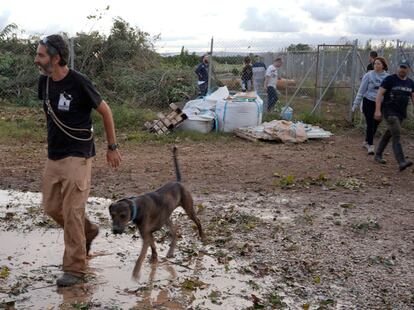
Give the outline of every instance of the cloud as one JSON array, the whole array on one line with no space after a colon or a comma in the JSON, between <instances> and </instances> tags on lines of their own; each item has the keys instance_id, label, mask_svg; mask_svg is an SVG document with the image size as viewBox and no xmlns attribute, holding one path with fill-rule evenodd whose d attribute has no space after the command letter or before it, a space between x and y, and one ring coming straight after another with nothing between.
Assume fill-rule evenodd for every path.
<instances>
[{"instance_id":1,"label":"cloud","mask_svg":"<svg viewBox=\"0 0 414 310\"><path fill-rule=\"evenodd\" d=\"M301 7L310 14L313 19L318 21L325 22L331 22L335 20L337 16L341 13L341 9L339 6L330 4L326 4L326 2L318 1L314 1L316 2L309 2L305 5Z\"/></svg>"},{"instance_id":2,"label":"cloud","mask_svg":"<svg viewBox=\"0 0 414 310\"><path fill-rule=\"evenodd\" d=\"M344 9L351 7L360 11L360 14L365 16L380 17L388 17L398 19L410 19L414 20L414 0L392 0L384 1L368 0L364 1L356 0L339 0L339 3L342 7Z\"/></svg>"},{"instance_id":3,"label":"cloud","mask_svg":"<svg viewBox=\"0 0 414 310\"><path fill-rule=\"evenodd\" d=\"M0 15L0 30L2 29L10 23L9 20L9 16L10 18L11 12L8 10L1 12Z\"/></svg>"},{"instance_id":4,"label":"cloud","mask_svg":"<svg viewBox=\"0 0 414 310\"><path fill-rule=\"evenodd\" d=\"M356 7L360 8L361 7L368 2L370 2L371 1L357 0L340 0L338 1L340 5L346 8L347 7ZM369 5L375 5L375 3L373 3Z\"/></svg>"},{"instance_id":5,"label":"cloud","mask_svg":"<svg viewBox=\"0 0 414 310\"><path fill-rule=\"evenodd\" d=\"M395 3L388 3L380 5L374 5L370 13L374 16L379 16L390 17L398 19L414 19L414 1L399 1Z\"/></svg>"},{"instance_id":6,"label":"cloud","mask_svg":"<svg viewBox=\"0 0 414 310\"><path fill-rule=\"evenodd\" d=\"M390 18L376 17L349 16L345 20L345 24L346 28L350 33L355 34L374 35L378 36L383 35L394 35L399 33L398 27L398 22Z\"/></svg>"},{"instance_id":7,"label":"cloud","mask_svg":"<svg viewBox=\"0 0 414 310\"><path fill-rule=\"evenodd\" d=\"M265 32L296 32L300 30L302 26L300 22L292 20L289 18L281 15L275 10L270 10L261 14L256 8L248 8L246 11L246 16L240 25L241 29L248 31Z\"/></svg>"}]
</instances>

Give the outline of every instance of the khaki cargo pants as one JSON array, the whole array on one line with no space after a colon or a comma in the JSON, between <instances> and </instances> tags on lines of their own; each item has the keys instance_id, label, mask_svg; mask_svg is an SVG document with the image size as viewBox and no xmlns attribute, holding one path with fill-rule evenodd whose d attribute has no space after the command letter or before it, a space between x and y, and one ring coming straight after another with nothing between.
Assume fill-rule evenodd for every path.
<instances>
[{"instance_id":1,"label":"khaki cargo pants","mask_svg":"<svg viewBox=\"0 0 414 310\"><path fill-rule=\"evenodd\" d=\"M43 196L43 205L45 213L54 219L64 230L64 239L65 247L63 259L63 270L76 275L81 276L86 273L86 245L85 232L87 233L91 226L90 222L85 215L85 206L90 191L92 158L68 157L60 160L47 160L43 178L42 190Z\"/></svg>"}]
</instances>

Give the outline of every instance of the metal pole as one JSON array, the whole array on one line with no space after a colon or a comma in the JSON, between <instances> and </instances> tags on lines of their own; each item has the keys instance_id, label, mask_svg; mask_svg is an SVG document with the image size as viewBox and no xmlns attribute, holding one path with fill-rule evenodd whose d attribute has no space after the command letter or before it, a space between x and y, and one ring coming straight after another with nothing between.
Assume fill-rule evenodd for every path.
<instances>
[{"instance_id":1,"label":"metal pole","mask_svg":"<svg viewBox=\"0 0 414 310\"><path fill-rule=\"evenodd\" d=\"M315 81L314 98L314 107L316 106L318 101L317 98L318 79L319 61L319 59L320 45L318 45L317 50L316 71L315 69Z\"/></svg>"},{"instance_id":2,"label":"metal pole","mask_svg":"<svg viewBox=\"0 0 414 310\"><path fill-rule=\"evenodd\" d=\"M208 81L208 88L207 93L210 94L211 92L211 83L212 75L213 57L213 36L211 39L211 44L209 60L209 64Z\"/></svg>"},{"instance_id":3,"label":"metal pole","mask_svg":"<svg viewBox=\"0 0 414 310\"><path fill-rule=\"evenodd\" d=\"M325 46L323 46L322 52L321 63L321 67L320 82L321 80L319 91L319 102L322 102L322 96L321 98L323 91L324 79L325 61ZM322 104L320 104L318 108L318 109L320 113L321 109Z\"/></svg>"},{"instance_id":4,"label":"metal pole","mask_svg":"<svg viewBox=\"0 0 414 310\"><path fill-rule=\"evenodd\" d=\"M358 39L354 40L354 43L352 51L352 60L351 83L351 93L349 111L348 120L351 121L352 121L352 105L354 100L355 94L356 71L357 67L356 65L357 57L357 53Z\"/></svg>"},{"instance_id":5,"label":"metal pole","mask_svg":"<svg viewBox=\"0 0 414 310\"><path fill-rule=\"evenodd\" d=\"M69 40L70 44L70 66L73 71L75 69L74 62L75 55L74 50L74 38L70 38Z\"/></svg>"},{"instance_id":6,"label":"metal pole","mask_svg":"<svg viewBox=\"0 0 414 310\"><path fill-rule=\"evenodd\" d=\"M287 51L286 58L286 73L285 80L286 78L285 93L285 100L287 100L288 94L288 79L291 75L289 73L290 66L289 63L290 59L289 55L290 55L289 51Z\"/></svg>"},{"instance_id":7,"label":"metal pole","mask_svg":"<svg viewBox=\"0 0 414 310\"><path fill-rule=\"evenodd\" d=\"M400 43L399 39L397 39L396 48L394 55L394 58L395 62L394 66L395 72L398 67L399 62L400 60L399 51L399 47Z\"/></svg>"}]
</instances>

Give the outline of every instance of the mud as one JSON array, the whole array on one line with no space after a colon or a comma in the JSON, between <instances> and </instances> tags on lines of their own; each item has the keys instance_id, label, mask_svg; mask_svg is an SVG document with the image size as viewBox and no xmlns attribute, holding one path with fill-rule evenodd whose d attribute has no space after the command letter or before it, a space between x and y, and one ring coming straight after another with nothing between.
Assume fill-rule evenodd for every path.
<instances>
[{"instance_id":1,"label":"mud","mask_svg":"<svg viewBox=\"0 0 414 310\"><path fill-rule=\"evenodd\" d=\"M160 262L153 266L146 260L139 282L131 280L131 273L141 245L139 234L132 226L124 236L111 235L107 208L110 200L151 190L174 178L169 147L164 145L146 144L137 146L124 144L124 165L114 172L104 163L104 153L100 152L95 160L92 194L100 198L90 198L87 208L89 216L101 225L101 232L93 246L89 262L90 274L88 282L70 289L57 289L54 283L60 274L63 240L62 231L41 211L39 188L45 153L33 144L0 146L3 156L0 161L0 216L0 308L83 309L254 309L412 309L414 305L414 206L412 193L414 178L413 169L398 173L391 153L384 154L390 163L385 166L376 165L360 146L360 136L352 132L326 141L316 141L300 145L256 144L237 140L206 143L177 142L184 183L194 195L196 209L210 241L204 246L200 243L193 225L182 212L176 211L173 216L181 232L175 257L166 261L165 256L169 242L165 230L156 234ZM404 136L406 155L414 157L414 139Z\"/></svg>"},{"instance_id":2,"label":"mud","mask_svg":"<svg viewBox=\"0 0 414 310\"><path fill-rule=\"evenodd\" d=\"M164 259L169 245L162 241L158 245L160 260L157 264L145 264L138 282L131 277L133 267L141 246L141 240L137 232L131 229L130 233L119 236L113 235L110 230L107 210L110 200L90 198L88 202L88 214L90 218L101 223L101 232L93 245L94 249L89 260L88 282L72 288L56 288L55 280L61 274L60 267L63 251L63 235L61 230L53 227L53 223L47 228L42 228L45 219L41 211L39 193L21 193L14 191L0 191L0 211L2 232L0 239L2 246L0 257L0 265L2 269L2 277L0 289L0 297L3 305L10 304L18 308L43 308L52 309L58 307L63 309L77 307L137 309L150 308L185 309L186 305L201 306L211 309L221 309L223 304L219 299L226 298L226 307L236 308L249 306L251 302L246 298L243 292L253 280L253 276L240 274L237 270L239 266L235 261L230 261L224 265L218 262L213 248L209 246L203 248L192 231L189 236L181 236L180 250L174 259ZM173 215L176 220L183 217L184 213L178 210ZM261 281L272 283L269 276ZM165 239L164 231L158 237ZM22 229L16 230L16 225Z\"/></svg>"}]
</instances>

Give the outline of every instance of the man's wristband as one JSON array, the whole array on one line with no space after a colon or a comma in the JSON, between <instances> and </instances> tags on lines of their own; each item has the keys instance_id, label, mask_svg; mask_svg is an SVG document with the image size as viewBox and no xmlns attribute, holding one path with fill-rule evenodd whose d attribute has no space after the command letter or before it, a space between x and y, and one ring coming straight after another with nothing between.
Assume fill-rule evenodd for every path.
<instances>
[{"instance_id":1,"label":"man's wristband","mask_svg":"<svg viewBox=\"0 0 414 310\"><path fill-rule=\"evenodd\" d=\"M118 144L114 143L115 144L108 144L108 150L114 151L115 150L118 148Z\"/></svg>"}]
</instances>

